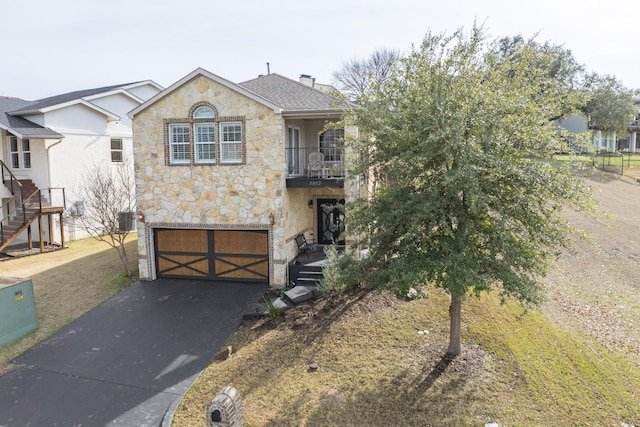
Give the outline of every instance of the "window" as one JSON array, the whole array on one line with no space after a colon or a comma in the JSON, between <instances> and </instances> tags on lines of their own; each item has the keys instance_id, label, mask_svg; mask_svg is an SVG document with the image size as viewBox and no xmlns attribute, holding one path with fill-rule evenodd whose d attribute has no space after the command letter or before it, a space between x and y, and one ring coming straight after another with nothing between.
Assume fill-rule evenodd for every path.
<instances>
[{"instance_id":1,"label":"window","mask_svg":"<svg viewBox=\"0 0 640 427\"><path fill-rule=\"evenodd\" d=\"M344 138L344 129L330 129L320 134L319 139L319 149L324 155L324 161L341 161L343 140Z\"/></svg>"},{"instance_id":2,"label":"window","mask_svg":"<svg viewBox=\"0 0 640 427\"><path fill-rule=\"evenodd\" d=\"M11 158L12 168L16 168L16 169L20 167L20 161L19 148L18 141L17 137L12 136L10 139L10 152Z\"/></svg>"},{"instance_id":3,"label":"window","mask_svg":"<svg viewBox=\"0 0 640 427\"><path fill-rule=\"evenodd\" d=\"M203 106L198 108L197 108L195 112L193 114L193 118L195 119L208 118L214 118L215 116L213 109L207 106Z\"/></svg>"},{"instance_id":4,"label":"window","mask_svg":"<svg viewBox=\"0 0 640 427\"><path fill-rule=\"evenodd\" d=\"M111 154L111 161L114 163L123 163L123 140L118 138L112 138L110 142Z\"/></svg>"},{"instance_id":5,"label":"window","mask_svg":"<svg viewBox=\"0 0 640 427\"><path fill-rule=\"evenodd\" d=\"M175 118L165 119L165 160L168 165L185 165L242 164L244 160L245 149L243 140L244 136L244 118L241 116L221 117L216 108L205 102L199 102L191 107L188 118Z\"/></svg>"},{"instance_id":6,"label":"window","mask_svg":"<svg viewBox=\"0 0 640 427\"><path fill-rule=\"evenodd\" d=\"M11 166L16 169L23 168L27 169L32 167L31 163L31 159L30 140L25 138L26 139L19 139L14 136L10 136L10 152Z\"/></svg>"},{"instance_id":7,"label":"window","mask_svg":"<svg viewBox=\"0 0 640 427\"><path fill-rule=\"evenodd\" d=\"M172 163L190 163L190 145L189 124L169 124L169 139L170 161Z\"/></svg>"},{"instance_id":8,"label":"window","mask_svg":"<svg viewBox=\"0 0 640 427\"><path fill-rule=\"evenodd\" d=\"M290 175L298 175L301 173L300 169L300 156L303 155L302 151L300 149L300 128L290 127L288 129L288 140L287 157L288 171Z\"/></svg>"},{"instance_id":9,"label":"window","mask_svg":"<svg viewBox=\"0 0 640 427\"><path fill-rule=\"evenodd\" d=\"M30 140L28 139L22 139L22 147L23 167L26 168L31 168L31 159L30 144Z\"/></svg>"},{"instance_id":10,"label":"window","mask_svg":"<svg viewBox=\"0 0 640 427\"><path fill-rule=\"evenodd\" d=\"M220 124L221 142L221 162L226 163L238 163L242 161L242 126L241 122L228 122Z\"/></svg>"},{"instance_id":11,"label":"window","mask_svg":"<svg viewBox=\"0 0 640 427\"><path fill-rule=\"evenodd\" d=\"M215 163L216 159L216 127L215 123L198 123L194 125L195 130L194 134L195 140L195 163Z\"/></svg>"}]
</instances>

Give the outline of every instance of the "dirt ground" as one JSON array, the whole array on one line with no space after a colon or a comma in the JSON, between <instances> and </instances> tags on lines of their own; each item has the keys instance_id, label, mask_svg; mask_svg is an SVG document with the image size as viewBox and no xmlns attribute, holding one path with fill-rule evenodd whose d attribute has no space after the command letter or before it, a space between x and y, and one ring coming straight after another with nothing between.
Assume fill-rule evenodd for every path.
<instances>
[{"instance_id":1,"label":"dirt ground","mask_svg":"<svg viewBox=\"0 0 640 427\"><path fill-rule=\"evenodd\" d=\"M556 319L558 325L567 324L586 332L609 348L640 353L640 283L640 184L631 178L595 172L584 179L592 187L594 195L606 217L598 221L577 212L566 212L566 217L573 225L589 234L588 240L576 240L572 253L565 252L545 280L548 291L548 300L543 307L549 319Z\"/></svg>"},{"instance_id":2,"label":"dirt ground","mask_svg":"<svg viewBox=\"0 0 640 427\"><path fill-rule=\"evenodd\" d=\"M90 238L69 243L68 248L36 255L0 260L0 276L8 277L31 278L34 290L38 326L37 330L23 338L0 348L0 375L11 368L7 362L68 323L102 302L119 290L120 286L114 280L124 271L115 250L103 242L99 242ZM131 258L131 268L137 268L136 237L134 233L128 237L126 248Z\"/></svg>"}]
</instances>

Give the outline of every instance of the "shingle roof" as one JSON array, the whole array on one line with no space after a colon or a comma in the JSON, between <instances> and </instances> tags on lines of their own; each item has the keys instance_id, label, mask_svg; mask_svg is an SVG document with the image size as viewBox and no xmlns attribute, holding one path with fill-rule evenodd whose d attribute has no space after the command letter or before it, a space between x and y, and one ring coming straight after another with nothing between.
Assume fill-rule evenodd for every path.
<instances>
[{"instance_id":1,"label":"shingle roof","mask_svg":"<svg viewBox=\"0 0 640 427\"><path fill-rule=\"evenodd\" d=\"M91 89L81 90L53 96L30 102L29 104L9 112L13 114L18 114L22 112L37 110L64 103L90 96L112 91L118 89L140 82L131 82L133 83L128 83Z\"/></svg>"},{"instance_id":2,"label":"shingle roof","mask_svg":"<svg viewBox=\"0 0 640 427\"><path fill-rule=\"evenodd\" d=\"M17 134L22 137L61 138L62 135L48 128L44 127L18 116L11 116L6 113L32 104L32 101L26 101L18 98L6 97L0 97L0 127L5 128L12 132Z\"/></svg>"},{"instance_id":3,"label":"shingle roof","mask_svg":"<svg viewBox=\"0 0 640 427\"><path fill-rule=\"evenodd\" d=\"M284 113L294 111L332 111L339 112L343 110L339 106L341 101L337 98L310 87L298 82L274 73L272 73L238 84L241 86L281 106Z\"/></svg>"}]
</instances>

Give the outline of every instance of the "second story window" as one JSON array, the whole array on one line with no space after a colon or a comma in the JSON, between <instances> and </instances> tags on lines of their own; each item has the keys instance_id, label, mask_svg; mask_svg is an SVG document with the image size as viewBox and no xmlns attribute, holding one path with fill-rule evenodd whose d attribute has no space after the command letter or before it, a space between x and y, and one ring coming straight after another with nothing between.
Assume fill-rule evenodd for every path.
<instances>
[{"instance_id":1,"label":"second story window","mask_svg":"<svg viewBox=\"0 0 640 427\"><path fill-rule=\"evenodd\" d=\"M215 163L216 159L216 128L215 123L197 123L194 125L195 161L197 163Z\"/></svg>"},{"instance_id":2,"label":"second story window","mask_svg":"<svg viewBox=\"0 0 640 427\"><path fill-rule=\"evenodd\" d=\"M204 103L200 103L193 107L189 118L183 119L165 119L165 132L166 162L170 165L193 164L203 165L224 164L242 164L244 160L244 117L220 117L215 108Z\"/></svg>"},{"instance_id":3,"label":"second story window","mask_svg":"<svg viewBox=\"0 0 640 427\"><path fill-rule=\"evenodd\" d=\"M344 129L329 129L319 134L319 149L324 155L324 160L338 162L342 160L342 149L344 137Z\"/></svg>"},{"instance_id":4,"label":"second story window","mask_svg":"<svg viewBox=\"0 0 640 427\"><path fill-rule=\"evenodd\" d=\"M110 140L111 156L111 161L114 163L123 163L123 140L120 138L113 138Z\"/></svg>"},{"instance_id":5,"label":"second story window","mask_svg":"<svg viewBox=\"0 0 640 427\"><path fill-rule=\"evenodd\" d=\"M221 161L224 163L238 163L242 161L242 124L239 122L226 122L220 124L221 134Z\"/></svg>"},{"instance_id":6,"label":"second story window","mask_svg":"<svg viewBox=\"0 0 640 427\"><path fill-rule=\"evenodd\" d=\"M169 138L170 160L171 163L190 163L190 146L189 125L185 124L169 124Z\"/></svg>"}]
</instances>

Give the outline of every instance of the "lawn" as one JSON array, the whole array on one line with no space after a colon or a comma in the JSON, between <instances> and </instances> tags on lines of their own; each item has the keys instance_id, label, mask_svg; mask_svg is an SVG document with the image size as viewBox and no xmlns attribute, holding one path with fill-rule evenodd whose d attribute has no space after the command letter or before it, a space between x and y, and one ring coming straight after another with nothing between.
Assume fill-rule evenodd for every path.
<instances>
[{"instance_id":1,"label":"lawn","mask_svg":"<svg viewBox=\"0 0 640 427\"><path fill-rule=\"evenodd\" d=\"M606 426L640 425L640 273L636 265L640 257L640 239L635 231L640 223L640 186L629 178L595 172L585 178L609 219L597 221L578 212L566 212L567 220L591 234L591 240L577 240L574 253L567 251L544 280L549 294L545 304L525 314L516 304L500 305L494 295L466 299L463 305L463 353L453 360L442 359L448 343L448 299L441 291L431 290L427 299L405 301L385 293L356 292L326 297L289 311L282 318L245 321L228 343L236 350L226 361L213 361L186 396L174 418L173 427L203 426L206 407L218 391L229 384L240 391L243 401L245 426L480 426L494 420L501 426L556 426L561 425Z\"/></svg>"},{"instance_id":2,"label":"lawn","mask_svg":"<svg viewBox=\"0 0 640 427\"><path fill-rule=\"evenodd\" d=\"M123 277L123 268L115 250L105 243L90 238L67 243L68 248L51 252L0 261L0 275L10 277L31 278L33 285L38 327L35 331L23 338L0 348L0 375L11 369L9 361L71 321L88 311L130 284L133 279ZM127 237L126 248L131 260L132 270L137 271L136 233Z\"/></svg>"}]
</instances>

